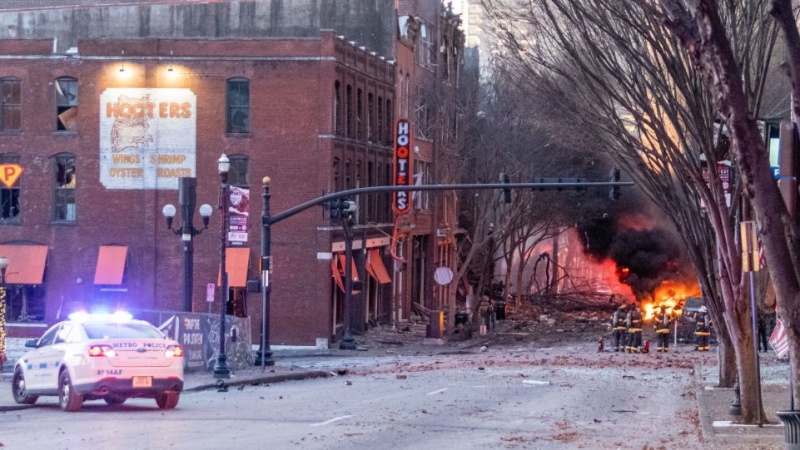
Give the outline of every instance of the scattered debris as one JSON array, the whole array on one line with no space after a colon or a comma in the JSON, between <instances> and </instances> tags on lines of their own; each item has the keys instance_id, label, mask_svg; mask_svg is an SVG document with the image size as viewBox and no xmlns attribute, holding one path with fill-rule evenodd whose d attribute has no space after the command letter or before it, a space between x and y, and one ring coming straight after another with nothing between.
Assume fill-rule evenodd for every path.
<instances>
[{"instance_id":1,"label":"scattered debris","mask_svg":"<svg viewBox=\"0 0 800 450\"><path fill-rule=\"evenodd\" d=\"M397 374L396 377L396 379L403 380L403 379L407 379L407 375L403 374Z\"/></svg>"}]
</instances>

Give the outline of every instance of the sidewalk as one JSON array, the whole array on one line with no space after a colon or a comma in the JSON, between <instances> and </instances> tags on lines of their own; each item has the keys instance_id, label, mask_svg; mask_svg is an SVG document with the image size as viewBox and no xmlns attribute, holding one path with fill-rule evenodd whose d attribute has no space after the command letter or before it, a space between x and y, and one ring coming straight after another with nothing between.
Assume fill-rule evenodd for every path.
<instances>
[{"instance_id":1,"label":"sidewalk","mask_svg":"<svg viewBox=\"0 0 800 450\"><path fill-rule=\"evenodd\" d=\"M696 389L699 416L705 440L711 444L710 448L725 450L783 450L785 441L783 422L777 417L776 412L790 409L790 395L788 378L789 372L788 360L779 360L771 352L761 354L762 405L766 415L766 420L763 426L737 424L738 416L731 415L729 411L734 395L733 388L720 388L714 387L718 379L716 365L697 367L695 371Z\"/></svg>"}]
</instances>

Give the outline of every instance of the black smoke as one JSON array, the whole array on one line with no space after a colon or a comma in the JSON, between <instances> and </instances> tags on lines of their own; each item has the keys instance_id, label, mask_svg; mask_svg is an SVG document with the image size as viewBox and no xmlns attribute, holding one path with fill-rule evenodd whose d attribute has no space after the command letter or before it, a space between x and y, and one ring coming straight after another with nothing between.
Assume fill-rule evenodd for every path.
<instances>
[{"instance_id":1,"label":"black smoke","mask_svg":"<svg viewBox=\"0 0 800 450\"><path fill-rule=\"evenodd\" d=\"M638 230L634 229L621 229L617 222L611 218L603 217L578 226L578 232L586 254L599 261L610 259L616 263L619 281L629 285L638 299L651 295L662 282L669 280L681 281L687 279L687 272L691 266L683 255L681 243L672 233L665 229Z\"/></svg>"}]
</instances>

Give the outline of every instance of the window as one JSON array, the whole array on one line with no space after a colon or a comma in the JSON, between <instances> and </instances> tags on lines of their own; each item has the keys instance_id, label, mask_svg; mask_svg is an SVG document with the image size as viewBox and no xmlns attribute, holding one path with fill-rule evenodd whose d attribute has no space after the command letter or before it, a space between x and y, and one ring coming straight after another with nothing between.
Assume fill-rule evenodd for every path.
<instances>
[{"instance_id":1,"label":"window","mask_svg":"<svg viewBox=\"0 0 800 450\"><path fill-rule=\"evenodd\" d=\"M75 159L74 155L68 154L59 154L54 157L54 176L55 180L54 197L53 201L54 205L54 211L53 222L75 222L76 218L76 202L75 198L76 176Z\"/></svg>"},{"instance_id":2,"label":"window","mask_svg":"<svg viewBox=\"0 0 800 450\"><path fill-rule=\"evenodd\" d=\"M414 170L413 181L414 185L427 185L431 184L430 163L422 161L414 161ZM429 191L414 191L412 194L413 205L415 210L430 210L430 204Z\"/></svg>"},{"instance_id":3,"label":"window","mask_svg":"<svg viewBox=\"0 0 800 450\"><path fill-rule=\"evenodd\" d=\"M16 131L21 129L21 80L13 78L4 78L0 80L0 131Z\"/></svg>"},{"instance_id":4,"label":"window","mask_svg":"<svg viewBox=\"0 0 800 450\"><path fill-rule=\"evenodd\" d=\"M394 137L394 131L392 109L392 101L387 99L386 106L386 128L388 136L386 137L385 142L391 146L392 141Z\"/></svg>"},{"instance_id":5,"label":"window","mask_svg":"<svg viewBox=\"0 0 800 450\"><path fill-rule=\"evenodd\" d=\"M78 87L77 80L73 78L65 78L58 78L55 83L56 89L56 129L60 131L77 131L78 95Z\"/></svg>"},{"instance_id":6,"label":"window","mask_svg":"<svg viewBox=\"0 0 800 450\"><path fill-rule=\"evenodd\" d=\"M346 87L346 137L353 137L353 124L352 126L353 118L353 110L352 106L353 101L352 88L349 84Z\"/></svg>"},{"instance_id":7,"label":"window","mask_svg":"<svg viewBox=\"0 0 800 450\"><path fill-rule=\"evenodd\" d=\"M367 119L366 124L367 128L366 132L367 140L371 142L375 141L373 120L374 120L373 114L374 104L374 98L373 93L369 93L367 103Z\"/></svg>"},{"instance_id":8,"label":"window","mask_svg":"<svg viewBox=\"0 0 800 450\"><path fill-rule=\"evenodd\" d=\"M239 155L233 155L229 157L230 163L230 167L228 175L228 181L231 186L244 187L249 187L248 172L248 165L249 161L248 157Z\"/></svg>"},{"instance_id":9,"label":"window","mask_svg":"<svg viewBox=\"0 0 800 450\"><path fill-rule=\"evenodd\" d=\"M334 130L335 134L340 135L342 134L341 117L341 85L339 81L336 81L334 85L334 107L333 114L334 126Z\"/></svg>"},{"instance_id":10,"label":"window","mask_svg":"<svg viewBox=\"0 0 800 450\"><path fill-rule=\"evenodd\" d=\"M436 61L436 51L431 28L424 20L420 27L419 37L417 42L416 51L418 59L418 64L431 70L435 67Z\"/></svg>"},{"instance_id":11,"label":"window","mask_svg":"<svg viewBox=\"0 0 800 450\"><path fill-rule=\"evenodd\" d=\"M227 104L226 128L226 132L235 134L240 133L250 133L250 95L249 80L238 78L227 80L226 106Z\"/></svg>"},{"instance_id":12,"label":"window","mask_svg":"<svg viewBox=\"0 0 800 450\"><path fill-rule=\"evenodd\" d=\"M356 126L357 138L359 139L363 138L363 128L364 124L363 117L363 94L361 89L357 89L357 96L356 119Z\"/></svg>"},{"instance_id":13,"label":"window","mask_svg":"<svg viewBox=\"0 0 800 450\"><path fill-rule=\"evenodd\" d=\"M17 179L10 189L3 184L0 184L0 224L17 224L21 222L20 209L20 179ZM7 163L19 163L19 156L8 154L0 154L0 164Z\"/></svg>"},{"instance_id":14,"label":"window","mask_svg":"<svg viewBox=\"0 0 800 450\"><path fill-rule=\"evenodd\" d=\"M376 142L381 143L385 141L383 128L384 124L383 103L383 99L379 95L378 99L377 110L377 133Z\"/></svg>"}]
</instances>

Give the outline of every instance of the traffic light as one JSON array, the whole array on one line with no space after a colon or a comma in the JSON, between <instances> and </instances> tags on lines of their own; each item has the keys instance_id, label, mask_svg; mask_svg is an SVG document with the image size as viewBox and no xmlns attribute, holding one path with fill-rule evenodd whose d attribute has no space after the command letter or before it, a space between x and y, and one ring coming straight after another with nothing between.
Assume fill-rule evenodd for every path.
<instances>
[{"instance_id":1,"label":"traffic light","mask_svg":"<svg viewBox=\"0 0 800 450\"><path fill-rule=\"evenodd\" d=\"M571 183L571 184L584 183L588 180L584 178L565 178L561 177L557 178L552 178L534 177L531 182L533 183L548 184ZM546 187L538 186L532 187L530 191L545 191L550 190L561 191L566 190L585 191L587 187L578 185L579 186L550 186Z\"/></svg>"},{"instance_id":2,"label":"traffic light","mask_svg":"<svg viewBox=\"0 0 800 450\"><path fill-rule=\"evenodd\" d=\"M508 204L512 202L511 192L511 188L503 188L503 203ZM510 177L508 173L500 173L500 182L504 184L510 184Z\"/></svg>"},{"instance_id":3,"label":"traffic light","mask_svg":"<svg viewBox=\"0 0 800 450\"><path fill-rule=\"evenodd\" d=\"M619 186L610 186L609 193L609 199L613 201L617 201L620 196L620 191ZM610 182L620 182L620 170L617 168L612 168L610 174Z\"/></svg>"},{"instance_id":4,"label":"traffic light","mask_svg":"<svg viewBox=\"0 0 800 450\"><path fill-rule=\"evenodd\" d=\"M336 219L346 218L357 210L357 204L355 201L343 199L336 199L328 201L327 205L330 211L330 219Z\"/></svg>"}]
</instances>

